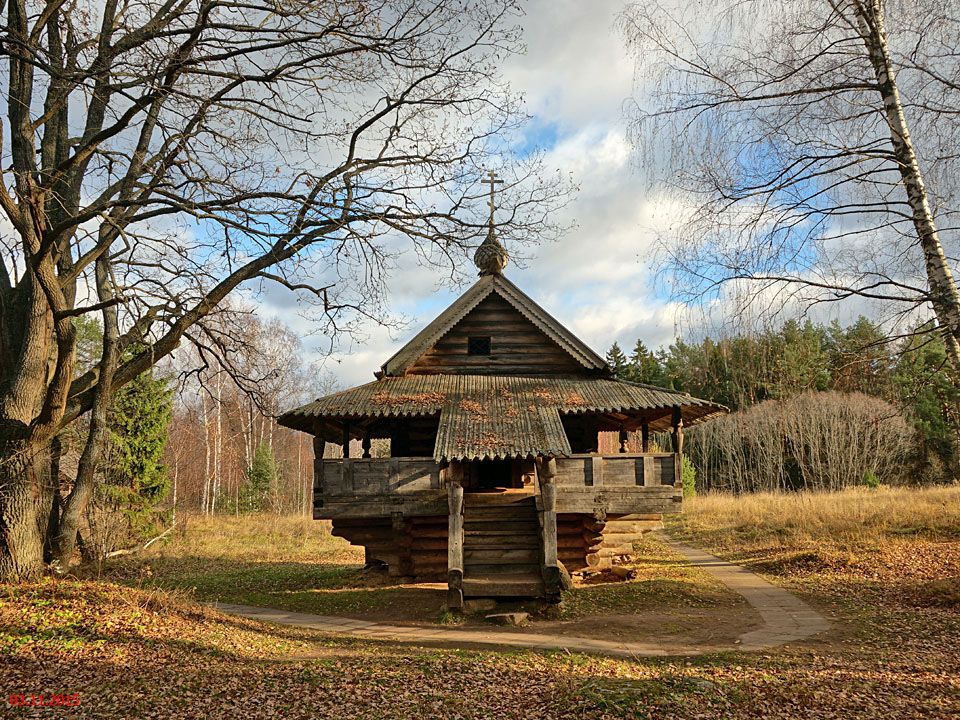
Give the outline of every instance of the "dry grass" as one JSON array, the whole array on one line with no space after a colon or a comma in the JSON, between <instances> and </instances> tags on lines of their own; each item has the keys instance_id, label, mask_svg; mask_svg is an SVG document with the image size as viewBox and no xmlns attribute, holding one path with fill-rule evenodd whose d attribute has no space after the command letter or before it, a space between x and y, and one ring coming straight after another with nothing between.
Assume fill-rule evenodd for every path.
<instances>
[{"instance_id":1,"label":"dry grass","mask_svg":"<svg viewBox=\"0 0 960 720\"><path fill-rule=\"evenodd\" d=\"M216 559L228 559L249 562L323 562L329 564L363 564L363 549L330 535L330 522L319 522L303 516L280 516L265 513L236 516L225 515L209 516L200 515L184 516L178 520L178 529L173 540L152 553L153 558L181 558L190 556Z\"/></svg>"},{"instance_id":2,"label":"dry grass","mask_svg":"<svg viewBox=\"0 0 960 720\"><path fill-rule=\"evenodd\" d=\"M137 587L158 587L186 591L197 599L282 608L296 611L427 624L444 621L445 593L439 585L402 583L379 572L363 572L363 550L331 535L331 524L296 516L282 517L264 514L240 516L191 516L178 525L178 533L164 545L137 556L119 559L105 568L106 576ZM579 587L565 595L564 622L611 615L642 615L654 610L695 614L697 608L740 608L739 597L669 552L662 543L652 541L638 545L641 554L634 565L639 577L632 581ZM482 614L469 621L482 624Z\"/></svg>"},{"instance_id":3,"label":"dry grass","mask_svg":"<svg viewBox=\"0 0 960 720\"><path fill-rule=\"evenodd\" d=\"M739 495L711 494L690 499L684 503L684 516L677 521L684 534L724 545L780 542L785 545L824 543L831 545L879 542L900 537L916 537L931 540L960 538L960 485L928 488L858 488L837 492L763 493Z\"/></svg>"},{"instance_id":4,"label":"dry grass","mask_svg":"<svg viewBox=\"0 0 960 720\"><path fill-rule=\"evenodd\" d=\"M707 548L758 571L782 578L796 589L814 590L814 594L843 596L860 605L868 596L888 607L914 608L925 607L960 608L960 486L917 488L852 489L839 492L809 492L793 494L766 493L735 496L720 494L698 497L685 504L685 514L671 521L670 531L684 540Z\"/></svg>"}]
</instances>

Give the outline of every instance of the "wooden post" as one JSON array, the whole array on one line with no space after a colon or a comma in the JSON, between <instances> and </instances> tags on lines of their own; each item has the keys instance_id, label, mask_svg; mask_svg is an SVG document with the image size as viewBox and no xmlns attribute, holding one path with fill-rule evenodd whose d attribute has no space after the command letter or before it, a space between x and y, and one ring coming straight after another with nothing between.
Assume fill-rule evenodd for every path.
<instances>
[{"instance_id":1,"label":"wooden post","mask_svg":"<svg viewBox=\"0 0 960 720\"><path fill-rule=\"evenodd\" d=\"M675 487L682 487L682 468L683 436L683 422L681 410L679 406L674 406L673 408L671 424L673 429L672 434L672 442L675 462L674 481Z\"/></svg>"},{"instance_id":2,"label":"wooden post","mask_svg":"<svg viewBox=\"0 0 960 720\"><path fill-rule=\"evenodd\" d=\"M343 458L349 458L350 434L350 426L348 422L344 421L343 426L342 443L342 452Z\"/></svg>"},{"instance_id":3,"label":"wooden post","mask_svg":"<svg viewBox=\"0 0 960 720\"><path fill-rule=\"evenodd\" d=\"M319 434L314 436L313 441L314 456L313 471L312 494L312 515L315 520L319 508L323 508L324 482L324 472L323 457L325 445L325 441L323 436Z\"/></svg>"},{"instance_id":4,"label":"wooden post","mask_svg":"<svg viewBox=\"0 0 960 720\"><path fill-rule=\"evenodd\" d=\"M562 581L558 562L557 543L556 488L555 478L557 473L557 463L554 457L543 458L538 468L542 510L541 527L543 558L542 576L544 581L545 591L548 601L557 602L561 599Z\"/></svg>"},{"instance_id":5,"label":"wooden post","mask_svg":"<svg viewBox=\"0 0 960 720\"><path fill-rule=\"evenodd\" d=\"M448 536L447 540L448 554L448 597L447 604L449 609L456 610L462 609L463 605L463 505L462 464L454 460L450 466L447 481L448 507Z\"/></svg>"},{"instance_id":6,"label":"wooden post","mask_svg":"<svg viewBox=\"0 0 960 720\"><path fill-rule=\"evenodd\" d=\"M371 439L368 430L364 430L362 441L362 457L367 459L371 458Z\"/></svg>"},{"instance_id":7,"label":"wooden post","mask_svg":"<svg viewBox=\"0 0 960 720\"><path fill-rule=\"evenodd\" d=\"M644 418L641 424L642 450L643 454L649 452L649 424L648 419Z\"/></svg>"},{"instance_id":8,"label":"wooden post","mask_svg":"<svg viewBox=\"0 0 960 720\"><path fill-rule=\"evenodd\" d=\"M626 453L627 451L628 432L622 426L619 431L619 445L620 443L619 452L622 453Z\"/></svg>"}]
</instances>

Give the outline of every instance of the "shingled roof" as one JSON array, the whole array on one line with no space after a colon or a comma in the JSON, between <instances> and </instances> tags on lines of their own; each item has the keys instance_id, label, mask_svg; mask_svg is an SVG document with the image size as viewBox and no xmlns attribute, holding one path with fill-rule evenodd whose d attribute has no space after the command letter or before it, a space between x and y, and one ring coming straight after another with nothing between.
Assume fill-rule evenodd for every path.
<instances>
[{"instance_id":1,"label":"shingled roof","mask_svg":"<svg viewBox=\"0 0 960 720\"><path fill-rule=\"evenodd\" d=\"M388 377L324 397L280 417L279 422L287 427L313 432L324 419L338 422L368 418L440 415L440 426L434 451L436 460L523 457L540 454L569 455L571 450L560 419L561 414L598 413L626 414L645 417L653 431L669 429L672 408L679 407L687 426L726 411L723 407L681 392L604 378L578 377L540 377L473 375L409 375L400 377Z\"/></svg>"}]
</instances>

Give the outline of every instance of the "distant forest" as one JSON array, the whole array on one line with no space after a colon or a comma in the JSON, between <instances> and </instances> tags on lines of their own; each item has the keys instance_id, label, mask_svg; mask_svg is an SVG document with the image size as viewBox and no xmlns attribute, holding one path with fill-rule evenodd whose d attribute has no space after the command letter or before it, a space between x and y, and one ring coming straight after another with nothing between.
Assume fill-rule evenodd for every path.
<instances>
[{"instance_id":1,"label":"distant forest","mask_svg":"<svg viewBox=\"0 0 960 720\"><path fill-rule=\"evenodd\" d=\"M952 376L942 341L931 325L922 325L906 336L893 340L876 324L863 317L850 325L789 322L777 329L691 343L682 341L654 351L638 340L628 356L615 342L606 358L620 379L674 388L723 404L734 412L726 418L689 430L686 449L697 470L697 488L730 490L835 488L856 484L940 482L957 478L960 423L958 387Z\"/></svg>"}]
</instances>

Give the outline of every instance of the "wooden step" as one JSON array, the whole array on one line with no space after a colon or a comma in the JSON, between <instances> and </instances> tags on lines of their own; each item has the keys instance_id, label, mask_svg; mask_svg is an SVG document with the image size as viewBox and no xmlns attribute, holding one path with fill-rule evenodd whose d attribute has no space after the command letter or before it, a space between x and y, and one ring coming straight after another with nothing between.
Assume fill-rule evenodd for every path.
<instances>
[{"instance_id":1,"label":"wooden step","mask_svg":"<svg viewBox=\"0 0 960 720\"><path fill-rule=\"evenodd\" d=\"M464 522L464 530L481 532L492 531L509 531L515 533L529 532L531 530L539 530L538 526L528 521L513 520L503 521L493 519L487 520L478 520L466 518Z\"/></svg>"},{"instance_id":2,"label":"wooden step","mask_svg":"<svg viewBox=\"0 0 960 720\"><path fill-rule=\"evenodd\" d=\"M489 523L484 523L474 527L464 529L464 535L465 539L473 537L494 537L501 536L523 538L529 538L535 542L539 537L539 528L535 525L533 526L527 525L521 528L502 528L496 525Z\"/></svg>"},{"instance_id":3,"label":"wooden step","mask_svg":"<svg viewBox=\"0 0 960 720\"><path fill-rule=\"evenodd\" d=\"M494 505L484 505L486 506L475 508L464 508L463 515L465 518L478 517L518 517L534 519L538 516L535 508L516 507L515 505L509 505L502 507Z\"/></svg>"},{"instance_id":4,"label":"wooden step","mask_svg":"<svg viewBox=\"0 0 960 720\"><path fill-rule=\"evenodd\" d=\"M537 548L516 548L512 549L464 549L464 563L466 567L481 564L496 565L530 563L537 563L539 559L539 552Z\"/></svg>"},{"instance_id":5,"label":"wooden step","mask_svg":"<svg viewBox=\"0 0 960 720\"><path fill-rule=\"evenodd\" d=\"M495 573L485 574L475 572L471 574L465 574L463 581L463 592L465 597L538 597L544 593L544 585L539 572Z\"/></svg>"},{"instance_id":6,"label":"wooden step","mask_svg":"<svg viewBox=\"0 0 960 720\"><path fill-rule=\"evenodd\" d=\"M539 549L539 544L534 538L513 538L506 536L495 536L493 537L466 538L463 546L465 550L498 550L521 549Z\"/></svg>"},{"instance_id":7,"label":"wooden step","mask_svg":"<svg viewBox=\"0 0 960 720\"><path fill-rule=\"evenodd\" d=\"M535 507L535 497L532 493L524 492L508 492L506 493L464 493L464 503L466 508L474 508L482 506L524 506Z\"/></svg>"},{"instance_id":8,"label":"wooden step","mask_svg":"<svg viewBox=\"0 0 960 720\"><path fill-rule=\"evenodd\" d=\"M484 575L492 576L502 574L531 573L540 577L541 571L538 563L524 562L518 562L516 563L464 563L464 576L471 575L471 576Z\"/></svg>"}]
</instances>

